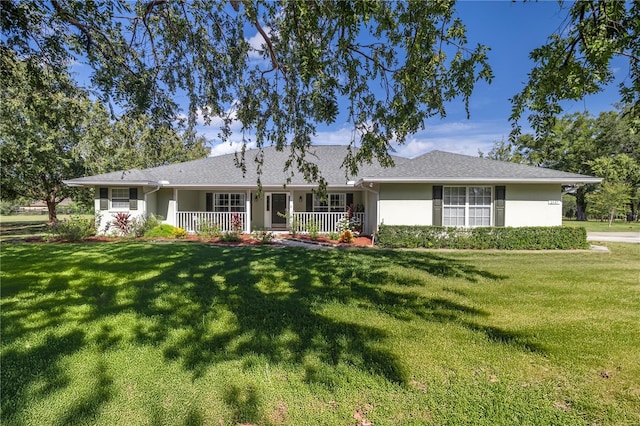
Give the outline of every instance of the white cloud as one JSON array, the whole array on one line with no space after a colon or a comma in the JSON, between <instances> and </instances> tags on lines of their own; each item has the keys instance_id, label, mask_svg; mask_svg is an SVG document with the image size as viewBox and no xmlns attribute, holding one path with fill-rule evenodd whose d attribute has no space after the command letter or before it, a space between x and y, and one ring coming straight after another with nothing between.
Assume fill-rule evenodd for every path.
<instances>
[{"instance_id":1,"label":"white cloud","mask_svg":"<svg viewBox=\"0 0 640 426\"><path fill-rule=\"evenodd\" d=\"M399 156L414 157L433 150L439 150L474 156L478 155L478 151L488 152L495 142L508 137L510 129L508 123L498 123L490 121L482 122L456 122L439 124L428 126L422 131L416 134L402 145L395 147Z\"/></svg>"},{"instance_id":2,"label":"white cloud","mask_svg":"<svg viewBox=\"0 0 640 426\"><path fill-rule=\"evenodd\" d=\"M232 154L240 151L242 147L242 142L232 142L228 143L224 142L223 143L219 143L213 146L211 150L210 156L216 156L228 154ZM256 148L256 142L248 142L247 145L247 149L251 149Z\"/></svg>"},{"instance_id":3,"label":"white cloud","mask_svg":"<svg viewBox=\"0 0 640 426\"><path fill-rule=\"evenodd\" d=\"M266 43L263 37L260 33L256 31L255 35L254 35L246 40L250 47L248 54L250 59L259 60L264 60L263 53L267 48ZM263 29L267 35L272 36L272 31L270 27L263 27Z\"/></svg>"},{"instance_id":4,"label":"white cloud","mask_svg":"<svg viewBox=\"0 0 640 426\"><path fill-rule=\"evenodd\" d=\"M354 132L352 128L343 127L333 131L330 130L317 132L315 137L313 137L313 143L319 145L348 145L354 136Z\"/></svg>"},{"instance_id":5,"label":"white cloud","mask_svg":"<svg viewBox=\"0 0 640 426\"><path fill-rule=\"evenodd\" d=\"M485 122L454 122L428 125L425 129L413 135L403 145L393 144L395 155L407 157L414 157L433 150L439 150L476 156L479 150L487 153L492 147L494 142L508 137L510 129L507 123ZM324 145L348 145L353 135L353 129L346 127L318 132L313 144Z\"/></svg>"}]
</instances>

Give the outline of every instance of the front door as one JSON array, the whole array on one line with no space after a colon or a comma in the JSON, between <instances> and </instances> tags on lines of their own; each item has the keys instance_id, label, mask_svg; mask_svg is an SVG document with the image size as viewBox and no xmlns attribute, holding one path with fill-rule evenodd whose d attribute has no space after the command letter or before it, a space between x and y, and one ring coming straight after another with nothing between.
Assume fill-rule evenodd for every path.
<instances>
[{"instance_id":1,"label":"front door","mask_svg":"<svg viewBox=\"0 0 640 426\"><path fill-rule=\"evenodd\" d=\"M274 193L271 195L272 199L271 218L272 228L286 228L287 220L286 216L285 216L287 208L287 193Z\"/></svg>"}]
</instances>

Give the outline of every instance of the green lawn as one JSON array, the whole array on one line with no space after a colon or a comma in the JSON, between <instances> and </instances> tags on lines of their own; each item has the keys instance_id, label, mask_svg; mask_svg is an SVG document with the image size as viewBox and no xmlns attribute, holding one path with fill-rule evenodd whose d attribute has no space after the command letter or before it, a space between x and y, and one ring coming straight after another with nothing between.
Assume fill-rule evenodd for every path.
<instances>
[{"instance_id":1,"label":"green lawn","mask_svg":"<svg viewBox=\"0 0 640 426\"><path fill-rule=\"evenodd\" d=\"M611 253L577 252L445 252L366 250L311 250L269 247L228 248L186 243L3 244L1 253L2 425L80 424L351 425L445 424L638 425L640 414L640 245L610 243Z\"/></svg>"},{"instance_id":2,"label":"green lawn","mask_svg":"<svg viewBox=\"0 0 640 426\"><path fill-rule=\"evenodd\" d=\"M609 227L609 223L605 221L598 221L592 220L586 221L580 221L564 219L563 222L563 226L571 226L576 227L581 226L586 228L587 232L640 232L640 222L633 222L615 221Z\"/></svg>"}]
</instances>

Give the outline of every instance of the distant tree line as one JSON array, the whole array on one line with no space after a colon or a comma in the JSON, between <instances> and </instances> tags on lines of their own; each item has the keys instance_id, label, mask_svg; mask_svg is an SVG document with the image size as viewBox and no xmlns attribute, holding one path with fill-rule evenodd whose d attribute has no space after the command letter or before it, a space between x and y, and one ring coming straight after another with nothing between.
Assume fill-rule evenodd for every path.
<instances>
[{"instance_id":1,"label":"distant tree line","mask_svg":"<svg viewBox=\"0 0 640 426\"><path fill-rule=\"evenodd\" d=\"M597 117L591 116L588 112L568 114L558 118L548 132L536 137L530 134L522 134L508 141L496 141L490 152L479 154L489 158L550 168L570 172L596 176L604 179L601 185L592 184L571 188L569 193L575 197L575 217L581 221L587 220L588 214L610 220L621 214L627 215L629 220L637 220L640 207L640 136L637 132L638 120L623 106L614 111L600 113Z\"/></svg>"}]
</instances>

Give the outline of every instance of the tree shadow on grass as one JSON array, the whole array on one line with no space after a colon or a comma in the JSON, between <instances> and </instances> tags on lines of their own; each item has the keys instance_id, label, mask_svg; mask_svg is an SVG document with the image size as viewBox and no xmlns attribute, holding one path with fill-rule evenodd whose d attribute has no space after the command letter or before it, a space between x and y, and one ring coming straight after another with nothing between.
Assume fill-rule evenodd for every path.
<instances>
[{"instance_id":1,"label":"tree shadow on grass","mask_svg":"<svg viewBox=\"0 0 640 426\"><path fill-rule=\"evenodd\" d=\"M57 335L52 332L48 333L42 344L30 347L26 346L20 349L13 348L2 351L2 367L0 371L0 375L2 386L2 416L3 422L27 407L33 396L29 395L29 388L33 385L38 384L35 396L43 397L69 384L70 379L67 373L58 363L61 358L80 350L85 343L85 334L79 330L75 330L62 335Z\"/></svg>"},{"instance_id":2,"label":"tree shadow on grass","mask_svg":"<svg viewBox=\"0 0 640 426\"><path fill-rule=\"evenodd\" d=\"M218 250L215 258L191 258L188 266L183 264L166 270L152 282L138 284L137 300L134 304L142 315L161 318L156 327L137 330L140 341L163 343L167 358L182 360L184 367L192 371L195 377L201 376L211 363L241 358L249 354L260 354L272 362L303 363L306 355L313 354L329 366L336 366L342 362L379 375L394 383L407 383L407 371L393 351L378 343L389 337L386 330L352 318L340 319L323 314L322 307L329 303L360 307L379 312L400 320L422 319L439 322L457 322L463 327L484 333L492 341L510 344L517 348L529 350L532 345L522 343L524 336L514 336L510 340L508 330L482 329L471 318L489 316L488 312L441 297L426 298L417 292L398 292L388 288L399 281L384 269L390 264L416 269L430 275L456 277L477 283L483 280L497 280L503 278L459 261L428 253L408 255L391 252L314 251L293 249L246 248ZM178 275L191 284L182 288L178 297L189 301L189 309L158 308L154 302L161 296L154 283L175 281ZM215 307L220 307L232 319L228 329L212 333L205 324L221 319ZM170 329L181 328L188 324L196 324L174 342L160 342ZM420 285L420 278L414 278L408 285Z\"/></svg>"},{"instance_id":3,"label":"tree shadow on grass","mask_svg":"<svg viewBox=\"0 0 640 426\"><path fill-rule=\"evenodd\" d=\"M21 277L17 267L10 266L8 274L21 282L9 284L10 300L4 301L2 315L3 347L25 334L47 332L61 322L76 321L78 331L59 338L69 340L68 344L20 350L10 349L3 353L3 384L6 362L28 375L38 371L53 389L68 386L57 362L61 356L75 352L88 343L95 344L102 351L117 347L123 338L123 333L104 321L122 313L136 317L129 325L137 343L161 347L166 358L177 361L196 378L203 376L209 367L218 362L250 359L256 355L272 363L296 364L303 367L308 381L332 386L332 371L342 364L379 376L391 382L406 385L410 376L396 351L401 350L386 343L389 331L357 315L382 315L400 321L421 320L455 324L486 336L489 341L528 351L543 351L523 335L494 327L481 325L479 320L490 316L487 310L463 304L443 296L425 297L418 288L437 278L455 278L482 285L505 278L479 269L469 263L433 253L380 250L313 250L263 247L225 248L196 244L100 244L84 247L82 253L74 252L76 245L38 249L39 253L23 252L15 259L35 261L29 273L37 280L35 284ZM257 422L261 418L259 396L253 391L231 388L223 398L235 414L236 421ZM8 390L10 398L3 398L2 419L10 418L28 405L24 392L30 383L27 378ZM101 389L87 401L79 401L70 411L76 409L76 413L62 420L77 419L81 411L96 413L109 396L110 379L105 371ZM48 319L35 328L29 324L29 318L36 310L50 311ZM55 267L42 263L50 256L57 256ZM35 291L45 296L31 301L27 295ZM90 342L80 330L92 327ZM32 365L25 361L34 357L43 361ZM81 307L82 315L68 315ZM331 308L339 309L339 315L332 314Z\"/></svg>"}]
</instances>

